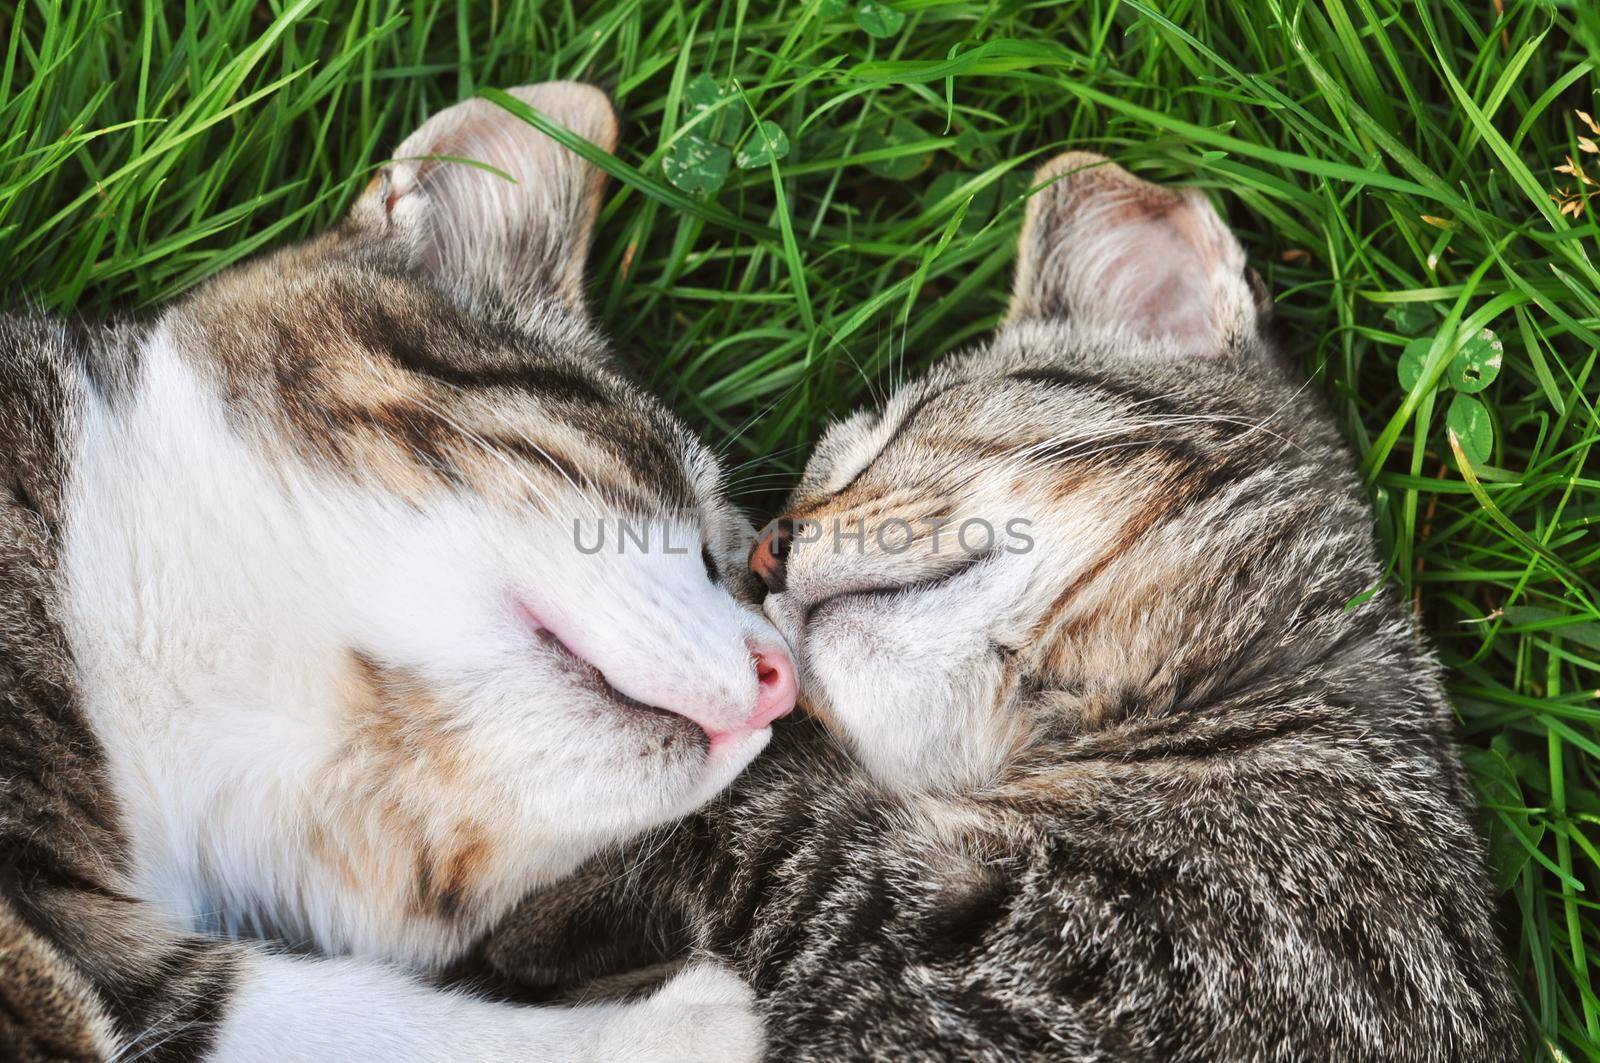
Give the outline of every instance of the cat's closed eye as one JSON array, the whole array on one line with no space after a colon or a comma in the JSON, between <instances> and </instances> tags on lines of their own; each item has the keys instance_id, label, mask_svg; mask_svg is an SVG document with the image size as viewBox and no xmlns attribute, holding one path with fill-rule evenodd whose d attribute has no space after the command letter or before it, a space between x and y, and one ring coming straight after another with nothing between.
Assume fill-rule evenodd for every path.
<instances>
[{"instance_id":1,"label":"cat's closed eye","mask_svg":"<svg viewBox=\"0 0 1600 1063\"><path fill-rule=\"evenodd\" d=\"M917 575L897 583L874 584L835 591L806 603L802 623L811 624L816 620L819 612L827 606L852 598L880 599L892 599L947 587L999 556L998 551L991 550L945 561L925 574Z\"/></svg>"}]
</instances>

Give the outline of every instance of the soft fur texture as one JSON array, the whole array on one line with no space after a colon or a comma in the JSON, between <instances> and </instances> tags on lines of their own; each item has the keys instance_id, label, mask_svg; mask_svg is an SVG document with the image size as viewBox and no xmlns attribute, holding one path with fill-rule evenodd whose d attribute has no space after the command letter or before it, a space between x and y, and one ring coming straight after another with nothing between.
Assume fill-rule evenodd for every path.
<instances>
[{"instance_id":1,"label":"soft fur texture","mask_svg":"<svg viewBox=\"0 0 1600 1063\"><path fill-rule=\"evenodd\" d=\"M1093 156L1071 155L1046 166L1022 236L1012 316L986 348L945 362L873 411L838 424L819 445L791 502L792 540L758 547L756 565L773 589L764 607L794 647L813 724L792 724L722 802L539 893L486 942L484 960L509 979L541 985L692 950L725 958L757 987L775 1060L1514 1060L1520 1027L1492 924L1480 843L1469 824L1470 791L1449 739L1452 720L1434 660L1384 581L1365 500L1347 451L1315 396L1262 335L1260 297L1233 238L1202 196L1156 188ZM999 530L1020 517L1034 545L956 543L959 526L978 517ZM898 518L918 530L910 550L887 550L872 528ZM946 521L942 548L934 546L929 521ZM866 539L834 540L834 522Z\"/></svg>"},{"instance_id":2,"label":"soft fur texture","mask_svg":"<svg viewBox=\"0 0 1600 1063\"><path fill-rule=\"evenodd\" d=\"M751 1058L761 1038L742 983L714 966L688 970L650 1002L560 1011L510 1007L428 987L413 972L441 969L532 887L558 877L604 845L689 812L725 786L765 744L774 703L765 676L790 674L779 637L751 606L735 545L743 522L727 500L717 462L668 412L618 375L581 305L580 282L601 176L527 124L481 100L437 114L404 144L339 226L318 239L225 272L149 322L85 327L28 315L0 319L0 449L9 490L0 507L0 1041L24 1058L254 1059ZM556 83L514 90L523 101L606 147L617 131L608 100L590 86ZM587 553L576 545L621 520L644 522L678 547ZM270 951L245 937L273 938L304 955ZM479 158L507 176L436 158Z\"/></svg>"}]
</instances>

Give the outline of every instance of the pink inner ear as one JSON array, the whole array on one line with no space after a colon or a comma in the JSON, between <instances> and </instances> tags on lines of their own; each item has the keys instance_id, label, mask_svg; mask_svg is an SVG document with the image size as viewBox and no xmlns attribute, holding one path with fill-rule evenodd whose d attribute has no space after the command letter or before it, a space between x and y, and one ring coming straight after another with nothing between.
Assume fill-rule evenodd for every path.
<instances>
[{"instance_id":1,"label":"pink inner ear","mask_svg":"<svg viewBox=\"0 0 1600 1063\"><path fill-rule=\"evenodd\" d=\"M1226 235L1208 204L1193 198L1109 178L1084 189L1074 206L1061 254L1074 281L1069 286L1072 316L1080 323L1174 344L1185 354L1215 354L1222 346L1230 283L1238 276L1228 277L1230 236L1225 244L1215 238L1218 231Z\"/></svg>"},{"instance_id":2,"label":"pink inner ear","mask_svg":"<svg viewBox=\"0 0 1600 1063\"><path fill-rule=\"evenodd\" d=\"M1114 327L1124 327L1150 339L1166 339L1188 349L1212 344L1216 332L1208 280L1215 265L1196 254L1166 217L1158 220L1138 220L1124 226L1124 233L1105 232L1101 239L1120 242L1125 250L1097 280L1103 287L1103 309Z\"/></svg>"},{"instance_id":3,"label":"pink inner ear","mask_svg":"<svg viewBox=\"0 0 1600 1063\"><path fill-rule=\"evenodd\" d=\"M468 99L434 115L395 149L395 161L387 170L389 186L369 209L381 208L394 230L404 234L413 267L452 285L498 296L510 307L520 307L549 296L581 306L583 266L605 175L517 116L486 99ZM595 87L571 82L549 82L510 89L508 95L589 140L607 148L615 142L616 120L607 97ZM485 164L497 173L454 160L460 159Z\"/></svg>"},{"instance_id":4,"label":"pink inner ear","mask_svg":"<svg viewBox=\"0 0 1600 1063\"><path fill-rule=\"evenodd\" d=\"M1255 309L1243 275L1244 253L1207 200L1197 192L1164 188L1145 182L1097 156L1075 153L1057 158L1039 171L1039 182L1055 182L1034 195L1023 234L1013 312L1018 315L1065 318L1082 327L1148 339L1175 348L1175 353L1204 355L1220 353L1232 332L1252 327Z\"/></svg>"}]
</instances>

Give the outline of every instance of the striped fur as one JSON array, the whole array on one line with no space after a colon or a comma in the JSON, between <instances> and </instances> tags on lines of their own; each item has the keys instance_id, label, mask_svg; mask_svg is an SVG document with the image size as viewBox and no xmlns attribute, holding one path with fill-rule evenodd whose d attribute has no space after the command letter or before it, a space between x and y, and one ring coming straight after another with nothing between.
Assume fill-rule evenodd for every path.
<instances>
[{"instance_id":1,"label":"striped fur","mask_svg":"<svg viewBox=\"0 0 1600 1063\"><path fill-rule=\"evenodd\" d=\"M27 314L0 321L0 704L0 1057L27 1059L752 1059L760 1046L746 986L722 968L702 964L641 1003L561 1010L512 1007L434 988L418 976L444 967L530 888L559 876L599 848L691 811L727 784L766 743L767 729L749 724L763 684L752 656L781 654L781 639L750 605L735 550L744 522L727 500L716 459L673 417L619 374L580 302L583 263L600 192L600 174L500 108L474 100L437 114L401 147L339 226L317 239L226 271L150 321L84 326ZM608 101L590 86L556 83L515 90L523 100L603 146L617 134ZM583 554L573 540L576 517L648 520L673 530L684 553ZM516 180L439 159L475 157Z\"/></svg>"},{"instance_id":2,"label":"striped fur","mask_svg":"<svg viewBox=\"0 0 1600 1063\"><path fill-rule=\"evenodd\" d=\"M1435 662L1385 583L1361 486L1328 414L1262 334L1260 301L1237 244L1202 197L1155 188L1092 156L1072 155L1045 168L1024 229L1011 318L984 349L946 361L872 411L837 424L819 444L787 514L796 523L950 519L942 551L923 533L907 551L794 540L764 607L794 646L813 723L791 725L723 802L538 894L487 941L486 961L506 977L539 984L691 950L726 958L758 988L776 1060L1514 1060L1521 1034L1493 925L1468 785L1450 743L1451 716ZM1028 519L1033 549L950 548L949 533L970 519ZM594 939L618 925L630 943Z\"/></svg>"}]
</instances>

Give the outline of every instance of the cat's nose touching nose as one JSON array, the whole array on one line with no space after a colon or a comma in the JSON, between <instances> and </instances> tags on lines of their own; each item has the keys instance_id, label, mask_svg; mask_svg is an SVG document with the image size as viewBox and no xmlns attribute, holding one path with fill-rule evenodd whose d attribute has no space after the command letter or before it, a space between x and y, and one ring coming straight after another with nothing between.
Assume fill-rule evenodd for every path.
<instances>
[{"instance_id":1,"label":"cat's nose touching nose","mask_svg":"<svg viewBox=\"0 0 1600 1063\"><path fill-rule=\"evenodd\" d=\"M759 644L752 639L748 644L758 684L755 708L743 722L733 727L724 729L700 723L710 742L710 752L714 755L722 748L737 743L747 736L768 727L772 722L790 712L795 706L797 695L797 681L793 664L786 652L769 644Z\"/></svg>"},{"instance_id":2,"label":"cat's nose touching nose","mask_svg":"<svg viewBox=\"0 0 1600 1063\"><path fill-rule=\"evenodd\" d=\"M752 730L759 730L793 709L797 698L797 683L794 667L787 654L776 650L752 651L758 682L757 707L747 723Z\"/></svg>"},{"instance_id":3,"label":"cat's nose touching nose","mask_svg":"<svg viewBox=\"0 0 1600 1063\"><path fill-rule=\"evenodd\" d=\"M774 522L758 542L752 552L749 564L751 570L771 592L782 592L785 588L786 563L794 533L794 522L787 518L780 518Z\"/></svg>"}]
</instances>

